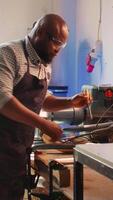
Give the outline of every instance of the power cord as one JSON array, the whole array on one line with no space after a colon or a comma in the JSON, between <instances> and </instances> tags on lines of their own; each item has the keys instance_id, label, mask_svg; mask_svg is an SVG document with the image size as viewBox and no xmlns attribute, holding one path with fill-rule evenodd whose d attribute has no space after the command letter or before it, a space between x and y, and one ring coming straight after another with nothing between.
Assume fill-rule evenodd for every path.
<instances>
[{"instance_id":1,"label":"power cord","mask_svg":"<svg viewBox=\"0 0 113 200\"><path fill-rule=\"evenodd\" d=\"M113 107L113 102L110 106L110 107L107 108L102 114L96 124L96 128L98 128L99 123L108 111Z\"/></svg>"}]
</instances>

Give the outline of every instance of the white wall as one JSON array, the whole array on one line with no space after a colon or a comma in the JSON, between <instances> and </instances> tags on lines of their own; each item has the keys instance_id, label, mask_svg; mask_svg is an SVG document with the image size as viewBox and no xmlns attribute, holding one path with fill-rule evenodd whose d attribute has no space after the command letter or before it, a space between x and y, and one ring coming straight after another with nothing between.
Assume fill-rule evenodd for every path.
<instances>
[{"instance_id":1,"label":"white wall","mask_svg":"<svg viewBox=\"0 0 113 200\"><path fill-rule=\"evenodd\" d=\"M68 25L69 29L70 32L67 46L65 47L55 59L53 63L53 73L52 84L55 85L67 85L69 88L68 94L69 96L74 93L73 92L74 85L75 79L76 70L75 65L75 50L76 52L75 43L76 43L75 38L76 27L75 20L76 15L75 14L75 0L53 0L52 3L53 3L52 7L52 11L60 15L64 18Z\"/></svg>"},{"instance_id":2,"label":"white wall","mask_svg":"<svg viewBox=\"0 0 113 200\"><path fill-rule=\"evenodd\" d=\"M0 43L5 41L12 40L19 38L24 37L28 31L28 30L32 25L34 21L35 21L44 14L50 12L51 10L51 1L53 0L46 0L44 1L40 0L0 0ZM45 4L45 1L47 2Z\"/></svg>"},{"instance_id":3,"label":"white wall","mask_svg":"<svg viewBox=\"0 0 113 200\"><path fill-rule=\"evenodd\" d=\"M24 37L31 27L34 21L35 21L44 14L52 12L60 15L65 18L69 26L70 32L70 36L69 41L67 46L59 55L54 61L53 66L53 75L52 84L55 85L70 85L69 90L71 93L73 83L75 78L75 73L73 73L73 70L75 70L75 47L72 45L75 44L75 22L74 24L75 18L75 0L70 0L72 1L66 0L18 0L0 0L0 28L1 26L0 35L0 43ZM69 76L70 74L71 79L71 83L70 81Z\"/></svg>"},{"instance_id":4,"label":"white wall","mask_svg":"<svg viewBox=\"0 0 113 200\"><path fill-rule=\"evenodd\" d=\"M93 72L91 73L87 73L86 68L86 57L90 50L95 47L95 43L97 39L98 26L99 20L99 0L76 0L76 23L75 21L76 27L76 50L77 48L76 55L76 66L75 64L76 71L75 86L77 89L77 91L80 91L83 84L98 84L98 83L100 80L101 69L100 60L96 65Z\"/></svg>"},{"instance_id":5,"label":"white wall","mask_svg":"<svg viewBox=\"0 0 113 200\"><path fill-rule=\"evenodd\" d=\"M86 66L85 61L87 53L95 46L95 42L97 39L98 26L99 22L100 7L100 0L76 0L76 50L77 48L76 55L76 63L75 67L76 69L75 86L77 89L77 91L80 91L82 85L85 84L91 84L95 85L106 84L111 84L113 85L113 54L113 0L101 0L102 4L102 18L100 30L100 38L102 42L103 46L102 52L103 52L102 56L98 61L95 66L94 71L91 73L87 73L86 70Z\"/></svg>"},{"instance_id":6,"label":"white wall","mask_svg":"<svg viewBox=\"0 0 113 200\"><path fill-rule=\"evenodd\" d=\"M84 84L92 84L109 83L113 84L112 72L113 70L113 61L112 57L113 53L113 0L102 0L102 20L100 32L100 37L102 41L103 45L103 50L102 65L100 60L96 63L94 71L90 74L86 72L86 66L85 62L86 56L89 53L90 49L94 47L97 39L97 35L99 19L99 8L100 0L43 0L45 1L39 0L0 0L0 28L1 26L0 35L0 43L9 40L18 39L16 38L24 37L28 31L28 29L32 26L33 22L41 16L46 13L53 12L61 15L67 21L70 30L70 34L68 44L66 48L60 52L60 53L53 63L53 75L52 84L57 85L69 85L69 96L81 90L81 86Z\"/></svg>"},{"instance_id":7,"label":"white wall","mask_svg":"<svg viewBox=\"0 0 113 200\"><path fill-rule=\"evenodd\" d=\"M69 96L76 92L80 91L82 85L87 84L99 85L105 83L109 84L113 84L112 72L113 70L113 62L112 58L113 50L113 21L113 0L101 0L102 5L102 10L101 17L102 17L99 35L103 45L102 53L101 56L96 63L94 69L92 73L88 73L86 70L86 57L90 50L95 47L95 44L97 40L98 31L100 16L100 0L73 0L69 1L63 0L62 1L58 0L53 0L53 11L56 11L64 17L69 24L70 32L69 42L67 48L61 52L61 54L56 58L54 63L55 71L53 77L53 83L58 84L65 85L69 85Z\"/></svg>"},{"instance_id":8,"label":"white wall","mask_svg":"<svg viewBox=\"0 0 113 200\"><path fill-rule=\"evenodd\" d=\"M101 82L108 83L113 85L113 0L103 0L103 8L102 23L103 21L102 26L102 31L103 47L103 69L102 78Z\"/></svg>"}]
</instances>

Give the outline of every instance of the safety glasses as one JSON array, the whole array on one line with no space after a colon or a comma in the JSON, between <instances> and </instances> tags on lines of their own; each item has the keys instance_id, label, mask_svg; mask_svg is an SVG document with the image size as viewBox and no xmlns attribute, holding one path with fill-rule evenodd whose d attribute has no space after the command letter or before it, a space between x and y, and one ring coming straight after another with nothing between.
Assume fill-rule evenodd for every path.
<instances>
[{"instance_id":1,"label":"safety glasses","mask_svg":"<svg viewBox=\"0 0 113 200\"><path fill-rule=\"evenodd\" d=\"M62 48L66 48L64 47L68 44L66 42L64 43L60 40L59 40L53 36L52 37L51 33L47 32L48 39L52 41L55 45L61 47Z\"/></svg>"}]
</instances>

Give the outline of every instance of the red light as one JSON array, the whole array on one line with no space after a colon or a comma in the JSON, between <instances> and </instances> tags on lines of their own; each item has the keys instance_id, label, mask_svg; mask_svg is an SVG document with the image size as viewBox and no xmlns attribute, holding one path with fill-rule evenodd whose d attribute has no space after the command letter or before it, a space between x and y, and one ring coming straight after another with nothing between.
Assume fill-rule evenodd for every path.
<instances>
[{"instance_id":1,"label":"red light","mask_svg":"<svg viewBox=\"0 0 113 200\"><path fill-rule=\"evenodd\" d=\"M109 89L104 92L105 97L109 98L113 97L113 91Z\"/></svg>"}]
</instances>

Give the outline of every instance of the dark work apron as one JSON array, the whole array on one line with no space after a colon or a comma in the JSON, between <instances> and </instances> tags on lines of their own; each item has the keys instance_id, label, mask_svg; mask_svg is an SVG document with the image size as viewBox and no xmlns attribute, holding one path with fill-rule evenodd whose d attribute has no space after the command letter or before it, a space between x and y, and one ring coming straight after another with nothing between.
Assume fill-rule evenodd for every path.
<instances>
[{"instance_id":1,"label":"dark work apron","mask_svg":"<svg viewBox=\"0 0 113 200\"><path fill-rule=\"evenodd\" d=\"M0 115L0 180L1 180L23 175L25 173L26 151L32 145L34 137L34 128L31 127L27 125L11 120L4 116ZM34 76L29 73L29 66L28 64L28 69L24 76L18 84L14 87L13 94L21 103L31 110L37 113L39 113L42 107L46 93L47 89L47 82L46 78L42 80L41 80Z\"/></svg>"}]
</instances>

